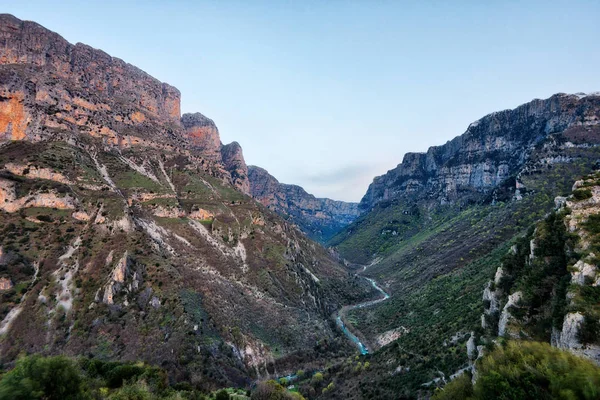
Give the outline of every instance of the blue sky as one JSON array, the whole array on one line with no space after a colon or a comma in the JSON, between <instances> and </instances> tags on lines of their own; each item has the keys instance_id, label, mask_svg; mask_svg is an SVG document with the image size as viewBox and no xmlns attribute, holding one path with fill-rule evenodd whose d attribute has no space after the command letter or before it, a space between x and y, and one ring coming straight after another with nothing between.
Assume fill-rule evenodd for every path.
<instances>
[{"instance_id":1,"label":"blue sky","mask_svg":"<svg viewBox=\"0 0 600 400\"><path fill-rule=\"evenodd\" d=\"M407 151L426 151L429 146L441 144L462 133L471 122L493 111L515 107L534 98L545 98L557 92L588 92L600 90L599 64L600 1L340 1L138 1L1 1L0 10L24 19L33 20L57 32L72 42L83 42L140 67L152 75L177 87L182 93L182 112L201 112L216 121L224 144L236 140L242 145L247 162L266 168L282 182L299 184L317 196L358 202L374 176L379 175L398 164Z\"/></svg>"}]
</instances>

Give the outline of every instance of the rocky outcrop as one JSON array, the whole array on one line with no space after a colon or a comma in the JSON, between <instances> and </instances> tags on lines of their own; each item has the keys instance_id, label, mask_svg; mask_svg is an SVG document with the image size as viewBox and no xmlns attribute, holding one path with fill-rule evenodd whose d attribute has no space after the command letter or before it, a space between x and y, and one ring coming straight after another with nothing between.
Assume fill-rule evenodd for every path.
<instances>
[{"instance_id":1,"label":"rocky outcrop","mask_svg":"<svg viewBox=\"0 0 600 400\"><path fill-rule=\"evenodd\" d=\"M516 332L510 328L510 322L512 318L511 311L511 307L519 307L519 303L523 296L522 292L518 291L508 296L508 299L502 310L498 324L498 336L503 336L507 335L513 338L519 338L519 332Z\"/></svg>"},{"instance_id":2,"label":"rocky outcrop","mask_svg":"<svg viewBox=\"0 0 600 400\"><path fill-rule=\"evenodd\" d=\"M248 168L245 162L241 146L237 142L233 142L222 147L221 150L222 157L225 168L230 174L234 185L242 192L246 194L250 194L250 185L248 175Z\"/></svg>"},{"instance_id":3,"label":"rocky outcrop","mask_svg":"<svg viewBox=\"0 0 600 400\"><path fill-rule=\"evenodd\" d=\"M401 197L424 200L428 199L437 204L442 204L466 200L473 195L486 194L511 177L515 177L520 168L525 164L533 147L549 135L571 129L581 129L596 126L600 123L600 94L594 94L590 96L558 94L544 100L534 100L515 109L492 113L471 124L463 135L457 137L443 145L431 147L426 153L407 153L400 165L383 175L375 178L359 205L362 210L369 210L381 202ZM514 184L518 190L519 183Z\"/></svg>"},{"instance_id":4,"label":"rocky outcrop","mask_svg":"<svg viewBox=\"0 0 600 400\"><path fill-rule=\"evenodd\" d=\"M219 132L217 127L213 121L200 113L184 114L181 120L185 130L186 139L189 141L191 148L198 152L203 158L213 163L212 167L217 169L222 172L228 174L231 178L231 183L244 194L250 194L250 189L248 179L248 169L245 162L241 146L237 142L233 142L227 145L221 143Z\"/></svg>"},{"instance_id":5,"label":"rocky outcrop","mask_svg":"<svg viewBox=\"0 0 600 400\"><path fill-rule=\"evenodd\" d=\"M40 207L60 209L75 209L75 200L69 196L60 196L56 193L35 193L17 198L14 182L0 178L0 209L10 213L18 211L25 208Z\"/></svg>"},{"instance_id":6,"label":"rocky outcrop","mask_svg":"<svg viewBox=\"0 0 600 400\"><path fill-rule=\"evenodd\" d=\"M8 290L12 289L14 285L13 285L12 281L8 278L3 277L1 278L0 279L0 291Z\"/></svg>"},{"instance_id":7,"label":"rocky outcrop","mask_svg":"<svg viewBox=\"0 0 600 400\"><path fill-rule=\"evenodd\" d=\"M102 296L102 302L111 305L115 303L115 297L122 292L126 294L135 292L139 290L143 282L142 278L143 272L140 268L134 269L134 266L127 252L126 251L116 264L104 288L104 292ZM128 301L126 297L124 301L126 305Z\"/></svg>"},{"instance_id":8,"label":"rocky outcrop","mask_svg":"<svg viewBox=\"0 0 600 400\"><path fill-rule=\"evenodd\" d=\"M183 114L181 120L183 126L187 137L191 146L201 152L204 157L217 162L222 162L221 151L222 146L218 129L214 122L200 113L194 113L192 114Z\"/></svg>"},{"instance_id":9,"label":"rocky outcrop","mask_svg":"<svg viewBox=\"0 0 600 400\"><path fill-rule=\"evenodd\" d=\"M265 170L255 166L249 166L250 191L252 196L264 205L283 215L287 216L312 238L318 241L325 242L344 227L356 219L360 215L357 203L351 203L323 198L318 198L306 192L302 187L295 185L282 184Z\"/></svg>"}]
</instances>

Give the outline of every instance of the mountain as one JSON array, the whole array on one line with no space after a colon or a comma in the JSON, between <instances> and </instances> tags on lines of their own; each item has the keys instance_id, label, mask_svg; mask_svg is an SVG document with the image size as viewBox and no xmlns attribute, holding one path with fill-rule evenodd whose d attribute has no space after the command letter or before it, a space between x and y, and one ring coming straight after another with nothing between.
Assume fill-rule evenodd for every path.
<instances>
[{"instance_id":1,"label":"mountain","mask_svg":"<svg viewBox=\"0 0 600 400\"><path fill-rule=\"evenodd\" d=\"M560 199L570 195L573 183L597 169L600 156L600 94L558 94L544 100L534 100L515 109L490 114L470 125L464 134L441 146L432 147L425 153L407 154L400 165L383 176L375 178L360 204L363 214L328 242L350 263L371 264L365 274L374 279L392 297L373 306L352 310L347 317L365 343L377 350L370 361L372 367L357 377L342 373L338 375L338 393L345 394L360 392L362 397L393 398L425 395L458 372L471 368L481 333L482 299L484 288L505 260L505 255L537 223L553 211ZM541 325L545 331L537 337L549 342L552 332L545 319ZM534 285L547 288L552 286L554 281L544 279L542 273ZM552 242L559 252L561 244ZM560 318L556 330L562 331ZM573 268L569 257L567 268ZM548 316L549 308L541 314Z\"/></svg>"},{"instance_id":2,"label":"mountain","mask_svg":"<svg viewBox=\"0 0 600 400\"><path fill-rule=\"evenodd\" d=\"M173 382L184 380L203 388L249 385L255 378L292 372L302 365L323 366L325 362L355 350L337 329L331 316L340 306L363 299L371 292L369 286L349 273L329 252L308 239L295 227L250 198L248 175L241 148L237 143L222 145L214 122L200 114L180 114L180 92L119 59L80 43L74 45L39 25L4 14L0 16L0 223L4 232L0 236L0 358L8 366L21 352L88 356L104 360L142 360L167 369Z\"/></svg>"},{"instance_id":3,"label":"mountain","mask_svg":"<svg viewBox=\"0 0 600 400\"><path fill-rule=\"evenodd\" d=\"M332 200L325 198L318 198L308 193L301 187L296 185L282 184L265 170L255 166L250 166L248 172L251 196L265 206L283 216L289 217L290 221L294 223L311 238L323 244L344 227L356 219L359 215L358 204Z\"/></svg>"}]
</instances>

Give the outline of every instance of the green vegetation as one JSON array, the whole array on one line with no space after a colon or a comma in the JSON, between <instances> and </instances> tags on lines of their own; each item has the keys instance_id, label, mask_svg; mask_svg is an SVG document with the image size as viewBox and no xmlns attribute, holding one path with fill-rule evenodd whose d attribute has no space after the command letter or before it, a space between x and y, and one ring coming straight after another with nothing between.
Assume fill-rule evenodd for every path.
<instances>
[{"instance_id":1,"label":"green vegetation","mask_svg":"<svg viewBox=\"0 0 600 400\"><path fill-rule=\"evenodd\" d=\"M63 356L45 357L33 355L20 358L13 369L6 372L0 377L0 400L78 400L99 399L122 400L159 400L163 399L198 400L213 398L217 400L236 399L240 400L248 398L244 390L222 389L211 395L200 392L187 383L180 383L171 387L165 370L141 363L106 362L95 359L83 359L75 360ZM289 397L295 399L301 397Z\"/></svg>"},{"instance_id":2,"label":"green vegetation","mask_svg":"<svg viewBox=\"0 0 600 400\"><path fill-rule=\"evenodd\" d=\"M278 383L273 380L268 381L259 383L256 388L252 391L251 396L251 400L302 400L305 398L297 392L292 392L287 390L282 386Z\"/></svg>"},{"instance_id":3,"label":"green vegetation","mask_svg":"<svg viewBox=\"0 0 600 400\"><path fill-rule=\"evenodd\" d=\"M434 400L485 399L513 400L528 399L596 399L600 397L600 368L589 361L553 347L545 343L511 341L497 348L490 354L476 363L477 379L475 385L471 386L471 381L466 375L453 381L435 393Z\"/></svg>"},{"instance_id":4,"label":"green vegetation","mask_svg":"<svg viewBox=\"0 0 600 400\"><path fill-rule=\"evenodd\" d=\"M577 189L572 192L573 197L577 200L579 200L579 201L588 199L592 197L592 193L591 190L587 189Z\"/></svg>"}]
</instances>

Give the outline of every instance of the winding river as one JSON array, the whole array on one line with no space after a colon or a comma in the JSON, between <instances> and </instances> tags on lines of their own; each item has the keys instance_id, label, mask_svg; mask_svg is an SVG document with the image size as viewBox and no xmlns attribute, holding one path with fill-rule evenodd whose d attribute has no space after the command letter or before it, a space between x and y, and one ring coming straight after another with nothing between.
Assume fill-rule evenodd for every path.
<instances>
[{"instance_id":1,"label":"winding river","mask_svg":"<svg viewBox=\"0 0 600 400\"><path fill-rule=\"evenodd\" d=\"M337 313L336 318L336 322L342 331L359 349L362 355L365 355L369 353L367 346L355 335L348 329L342 319L342 313L346 313L352 310L371 306L384 301L390 298L390 295L383 290L376 282L373 278L363 277L382 295L376 299L356 304L342 307ZM361 273L365 271L371 264L363 266Z\"/></svg>"}]
</instances>

